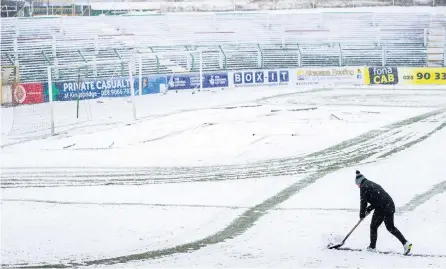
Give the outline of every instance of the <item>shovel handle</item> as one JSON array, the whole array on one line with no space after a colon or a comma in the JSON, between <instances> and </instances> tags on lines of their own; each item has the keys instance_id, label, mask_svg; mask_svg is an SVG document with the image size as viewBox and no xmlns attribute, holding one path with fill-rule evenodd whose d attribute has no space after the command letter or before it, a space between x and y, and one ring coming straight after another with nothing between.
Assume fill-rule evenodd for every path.
<instances>
[{"instance_id":1,"label":"shovel handle","mask_svg":"<svg viewBox=\"0 0 446 269\"><path fill-rule=\"evenodd\" d=\"M371 213L369 212L365 214L367 215L366 216L358 221L358 222L346 236L342 242L343 245L347 239L352 233L359 225L365 218L366 217Z\"/></svg>"}]
</instances>

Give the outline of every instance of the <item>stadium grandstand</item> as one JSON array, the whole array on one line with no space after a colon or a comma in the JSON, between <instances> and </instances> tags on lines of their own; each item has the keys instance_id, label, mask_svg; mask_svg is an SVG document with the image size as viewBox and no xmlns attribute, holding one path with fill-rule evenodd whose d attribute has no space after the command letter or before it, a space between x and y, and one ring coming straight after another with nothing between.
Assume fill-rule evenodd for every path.
<instances>
[{"instance_id":1,"label":"stadium grandstand","mask_svg":"<svg viewBox=\"0 0 446 269\"><path fill-rule=\"evenodd\" d=\"M181 52L203 51L203 71L243 69L284 68L316 66L445 66L446 24L445 12L433 12L439 7L425 11L412 8L404 12L384 9L370 11L334 12L322 9L275 11L228 12L148 12L136 15L131 13L115 16L47 16L36 18L23 18L19 17L1 18L1 54L2 70L7 66L17 66L21 82L42 82L47 80L46 66L60 64L93 63L97 61L126 59L142 53ZM169 73L180 67L185 71L196 70L192 52L191 59L172 55L167 59L159 56L145 59L143 74ZM126 68L117 63L82 71L85 78L97 78ZM427 4L433 5L434 1L408 0L374 0L362 1L356 0L355 5L379 4L386 5L406 3ZM79 74L79 68L55 71L53 80L75 79ZM325 6L335 1L296 1L286 2L299 3L299 7ZM83 6L79 9L82 14L95 11ZM267 2L253 1L252 5L258 7ZM344 5L349 1L336 1L338 5ZM282 8L281 1L276 1L275 6ZM435 0L435 4L444 4L444 1ZM39 5L30 3L34 10ZM68 9L59 13L70 13Z\"/></svg>"},{"instance_id":2,"label":"stadium grandstand","mask_svg":"<svg viewBox=\"0 0 446 269\"><path fill-rule=\"evenodd\" d=\"M335 8L358 7L393 6L446 6L446 0L212 0L177 0L175 1L159 0L57 0L2 0L1 3L2 10L1 17L62 15L69 16L118 15L133 12L174 12L221 11L242 11L265 10L302 9L315 8Z\"/></svg>"}]
</instances>

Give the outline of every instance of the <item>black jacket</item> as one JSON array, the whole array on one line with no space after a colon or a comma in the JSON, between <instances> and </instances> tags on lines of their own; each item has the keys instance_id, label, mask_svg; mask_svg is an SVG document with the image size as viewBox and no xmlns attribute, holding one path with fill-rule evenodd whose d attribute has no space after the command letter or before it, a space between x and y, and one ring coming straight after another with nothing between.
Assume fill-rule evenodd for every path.
<instances>
[{"instance_id":1,"label":"black jacket","mask_svg":"<svg viewBox=\"0 0 446 269\"><path fill-rule=\"evenodd\" d=\"M370 212L375 208L375 212L385 214L391 214L395 213L395 205L390 195L378 184L366 179L364 179L360 186L360 218L365 217L366 210ZM371 207L367 208L367 203L370 203Z\"/></svg>"}]
</instances>

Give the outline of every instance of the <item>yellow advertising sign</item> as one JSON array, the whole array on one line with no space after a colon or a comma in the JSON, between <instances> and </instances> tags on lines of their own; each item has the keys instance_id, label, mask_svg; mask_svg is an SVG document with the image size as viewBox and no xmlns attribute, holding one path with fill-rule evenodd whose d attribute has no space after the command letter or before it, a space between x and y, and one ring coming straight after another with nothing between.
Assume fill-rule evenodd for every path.
<instances>
[{"instance_id":1,"label":"yellow advertising sign","mask_svg":"<svg viewBox=\"0 0 446 269\"><path fill-rule=\"evenodd\" d=\"M311 85L324 84L343 83L347 83L362 85L364 80L364 67L310 67L306 68L296 68L297 80L296 85Z\"/></svg>"},{"instance_id":2,"label":"yellow advertising sign","mask_svg":"<svg viewBox=\"0 0 446 269\"><path fill-rule=\"evenodd\" d=\"M398 76L399 80L398 84L409 85L446 85L446 67L421 67L417 68L398 68Z\"/></svg>"}]
</instances>

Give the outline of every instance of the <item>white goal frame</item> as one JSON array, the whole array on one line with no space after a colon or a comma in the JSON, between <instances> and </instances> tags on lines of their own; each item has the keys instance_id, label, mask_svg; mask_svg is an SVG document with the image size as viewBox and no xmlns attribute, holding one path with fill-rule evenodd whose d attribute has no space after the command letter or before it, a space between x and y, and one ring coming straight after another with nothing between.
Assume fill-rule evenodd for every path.
<instances>
[{"instance_id":1,"label":"white goal frame","mask_svg":"<svg viewBox=\"0 0 446 269\"><path fill-rule=\"evenodd\" d=\"M138 82L139 94L141 97L143 88L143 58L153 58L178 55L190 56L194 54L199 54L199 68L198 72L200 77L199 86L201 92L203 89L203 50L196 50L194 51L177 51L157 53L140 53L142 52L134 53L129 59L111 60L106 60L98 61L94 60L89 62L82 62L70 64L56 64L47 66L47 78L50 112L50 123L51 135L55 135L54 110L53 90L52 88L54 71L63 68L76 68L92 66L93 67L100 65L113 64L119 64L128 63L128 70L127 70L130 82L130 95L132 106L133 120L137 120L136 109L136 98L134 86L134 72L139 79ZM150 74L144 74L147 75L157 75L161 76L165 75L166 77L170 75L181 74L173 72L172 73L166 72L168 73ZM185 71L188 73L191 71Z\"/></svg>"}]
</instances>

